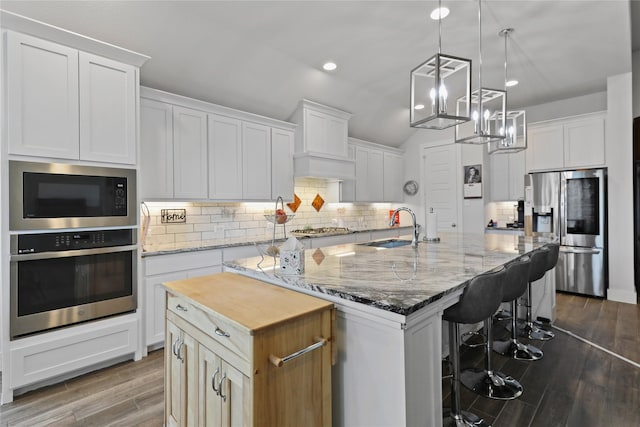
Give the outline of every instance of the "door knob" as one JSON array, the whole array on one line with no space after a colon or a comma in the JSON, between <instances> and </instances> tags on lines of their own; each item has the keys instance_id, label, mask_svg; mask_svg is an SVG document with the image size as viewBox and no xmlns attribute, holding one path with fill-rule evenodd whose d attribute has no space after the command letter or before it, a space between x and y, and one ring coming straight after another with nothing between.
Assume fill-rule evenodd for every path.
<instances>
[{"instance_id":1,"label":"door knob","mask_svg":"<svg viewBox=\"0 0 640 427\"><path fill-rule=\"evenodd\" d=\"M456 228L456 223L452 223L451 226L452 228Z\"/></svg>"}]
</instances>

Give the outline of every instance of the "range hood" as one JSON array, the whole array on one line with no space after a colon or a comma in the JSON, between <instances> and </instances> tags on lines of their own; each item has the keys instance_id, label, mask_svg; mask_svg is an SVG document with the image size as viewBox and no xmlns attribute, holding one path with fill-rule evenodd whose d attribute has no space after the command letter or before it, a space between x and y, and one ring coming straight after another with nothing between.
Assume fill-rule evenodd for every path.
<instances>
[{"instance_id":1,"label":"range hood","mask_svg":"<svg viewBox=\"0 0 640 427\"><path fill-rule=\"evenodd\" d=\"M355 180L355 161L352 159L347 159L335 156L330 156L326 154L318 154L306 152L294 155L294 177L307 177L322 178L340 180Z\"/></svg>"}]
</instances>

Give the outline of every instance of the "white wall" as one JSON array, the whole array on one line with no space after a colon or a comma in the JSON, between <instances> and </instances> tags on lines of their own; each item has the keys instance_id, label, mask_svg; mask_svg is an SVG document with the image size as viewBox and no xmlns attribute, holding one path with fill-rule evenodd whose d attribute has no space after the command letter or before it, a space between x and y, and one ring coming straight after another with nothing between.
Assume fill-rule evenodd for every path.
<instances>
[{"instance_id":1,"label":"white wall","mask_svg":"<svg viewBox=\"0 0 640 427\"><path fill-rule=\"evenodd\" d=\"M633 81L632 86L632 93L636 95L633 97L633 117L640 117L640 50L638 50L633 52L632 57L632 77ZM640 31L640 29L637 30Z\"/></svg>"},{"instance_id":2,"label":"white wall","mask_svg":"<svg viewBox=\"0 0 640 427\"><path fill-rule=\"evenodd\" d=\"M633 222L633 180L632 113L632 78L631 73L609 77L607 84L607 111L605 156L608 169L608 190L609 284L608 299L622 302L637 303L637 296L634 284L634 235L630 232Z\"/></svg>"},{"instance_id":3,"label":"white wall","mask_svg":"<svg viewBox=\"0 0 640 427\"><path fill-rule=\"evenodd\" d=\"M542 121L571 116L607 110L607 92L604 91L548 103L526 108L527 120L528 123L534 123Z\"/></svg>"}]
</instances>

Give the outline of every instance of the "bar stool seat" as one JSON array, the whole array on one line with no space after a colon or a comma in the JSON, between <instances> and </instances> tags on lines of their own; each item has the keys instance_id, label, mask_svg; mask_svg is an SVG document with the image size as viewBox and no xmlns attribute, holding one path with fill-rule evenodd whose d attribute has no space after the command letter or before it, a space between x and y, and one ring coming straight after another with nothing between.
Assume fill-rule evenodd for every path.
<instances>
[{"instance_id":1,"label":"bar stool seat","mask_svg":"<svg viewBox=\"0 0 640 427\"><path fill-rule=\"evenodd\" d=\"M471 280L465 289L458 303L444 311L443 319L449 322L449 332L450 360L452 367L451 405L450 413L445 415L443 426L490 426L484 420L474 414L460 410L460 388L461 378L459 349L460 345L460 324L474 324L490 318L499 306L502 299L502 285L506 276L506 269L501 268L494 271L477 276ZM491 394L499 395L504 383L511 383L510 378L503 374L497 375L490 370L485 381L484 371L477 377L483 376L481 383L486 385ZM490 334L487 340L489 342Z\"/></svg>"},{"instance_id":2,"label":"bar stool seat","mask_svg":"<svg viewBox=\"0 0 640 427\"><path fill-rule=\"evenodd\" d=\"M543 352L535 346L518 341L517 336L517 299L526 292L531 269L534 261L546 258L546 252L542 251L535 251L529 256L525 256L508 264L507 268L509 273L508 280L503 287L503 295L502 302L509 302L511 306L511 310L513 314L511 318L511 338L503 341L494 341L493 346L493 350L500 354L511 357L518 360L540 360L543 356Z\"/></svg>"}]
</instances>

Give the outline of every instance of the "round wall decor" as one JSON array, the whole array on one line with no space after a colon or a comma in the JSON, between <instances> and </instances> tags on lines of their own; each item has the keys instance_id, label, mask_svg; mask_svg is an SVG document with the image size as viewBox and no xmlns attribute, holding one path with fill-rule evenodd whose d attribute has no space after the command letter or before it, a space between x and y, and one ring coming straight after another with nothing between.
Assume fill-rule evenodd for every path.
<instances>
[{"instance_id":1,"label":"round wall decor","mask_svg":"<svg viewBox=\"0 0 640 427\"><path fill-rule=\"evenodd\" d=\"M418 183L414 180L409 180L404 184L403 189L404 193L410 196L414 196L418 191L419 187Z\"/></svg>"}]
</instances>

